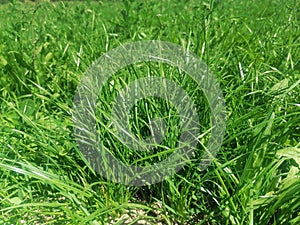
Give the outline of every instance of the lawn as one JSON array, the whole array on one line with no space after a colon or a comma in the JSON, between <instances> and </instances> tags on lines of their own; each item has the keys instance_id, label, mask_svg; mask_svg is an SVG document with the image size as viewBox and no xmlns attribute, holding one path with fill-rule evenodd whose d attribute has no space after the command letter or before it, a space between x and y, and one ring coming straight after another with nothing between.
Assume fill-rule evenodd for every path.
<instances>
[{"instance_id":1,"label":"lawn","mask_svg":"<svg viewBox=\"0 0 300 225\"><path fill-rule=\"evenodd\" d=\"M247 1L227 0L146 0L104 0L100 1L3 1L0 5L0 206L0 224L72 224L176 224L183 225L256 224L261 225L300 224L300 0L251 0ZM74 98L78 86L93 62L111 50L130 42L159 40L176 44L193 53L206 64L219 83L226 106L226 130L220 149L211 163L205 168L200 167L201 157L209 138L212 124L210 107L203 92L189 75L180 69L162 62L139 62L121 69L109 78L98 97L95 118L98 135L107 149L124 164L145 166L164 161L178 146L178 134L181 130L175 106L159 98L151 97L140 100L131 110L130 129L135 137L143 139L149 135L149 118L162 118L168 130L161 144L149 152L130 148L117 138L110 124L113 104L120 90L135 80L147 77L147 74L168 79L184 89L194 103L199 117L201 134L193 156L187 160L181 169L160 182L142 186L125 185L104 177L94 171L76 141L76 125L73 120Z\"/></svg>"}]
</instances>

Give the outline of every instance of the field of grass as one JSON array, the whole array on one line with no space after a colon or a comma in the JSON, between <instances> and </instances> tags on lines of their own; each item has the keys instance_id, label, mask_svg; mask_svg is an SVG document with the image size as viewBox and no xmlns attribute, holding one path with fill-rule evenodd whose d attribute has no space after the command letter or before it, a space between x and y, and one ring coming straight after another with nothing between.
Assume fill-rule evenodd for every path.
<instances>
[{"instance_id":1,"label":"field of grass","mask_svg":"<svg viewBox=\"0 0 300 225\"><path fill-rule=\"evenodd\" d=\"M182 225L257 224L300 224L300 0L251 0L247 1L227 0L149 0L145 1L131 0L98 1L30 2L9 1L0 5L0 191L0 224L143 224L178 224ZM159 183L141 187L127 186L109 181L91 170L82 156L75 142L72 115L74 93L81 78L91 63L106 52L123 44L141 40L160 40L174 43L197 54L216 76L223 92L227 112L226 132L222 146L215 159L205 170L200 170L197 157L190 160L178 173ZM123 69L113 76L104 91L99 97L101 103L98 110L98 120L104 125L111 112L110 106L120 89L134 79L142 77L150 70L157 76L165 76L182 86L191 96L199 110L202 133L210 129L210 116L209 107L203 94L191 80L175 68L159 63L142 63ZM154 156L132 152L100 126L99 133L106 141L106 146L125 163L151 164L164 159L167 153L160 149ZM132 122L136 136L147 136L147 129L143 129L145 117L166 117L174 109L165 102L150 98L138 103L139 113L132 112L136 120ZM163 144L176 149L176 141L172 135L176 130L176 121L168 120L170 139Z\"/></svg>"}]
</instances>

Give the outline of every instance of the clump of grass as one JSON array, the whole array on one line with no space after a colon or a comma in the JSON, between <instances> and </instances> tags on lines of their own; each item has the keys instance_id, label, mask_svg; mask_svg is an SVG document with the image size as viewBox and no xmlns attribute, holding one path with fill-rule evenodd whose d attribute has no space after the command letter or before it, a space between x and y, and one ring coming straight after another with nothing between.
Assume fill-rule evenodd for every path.
<instances>
[{"instance_id":1,"label":"clump of grass","mask_svg":"<svg viewBox=\"0 0 300 225\"><path fill-rule=\"evenodd\" d=\"M274 1L164 1L151 0L146 2L132 1L104 1L39 3L27 4L17 2L0 5L1 10L7 12L0 15L0 158L0 224L108 224L110 220L117 219L130 210L143 211L135 220L158 221L168 224L295 224L300 223L299 204L300 133L299 86L300 71L299 16L299 1L289 0L284 2ZM128 187L108 181L93 172L82 157L74 139L71 111L74 92L84 72L94 60L107 51L125 42L158 39L175 43L194 52L207 63L221 84L227 107L227 129L225 139L216 159L204 172L200 170L197 159L193 159L175 175L158 184L142 187ZM98 111L111 111L108 102L113 100L114 92L125 85L119 78L128 79L145 76L144 72L150 69L159 77L162 72L183 86L196 102L205 130L210 126L209 108L200 90L196 90L191 81L187 79L183 82L176 68L152 64L143 66L135 65L121 71L112 78L115 86L107 86L100 99L108 105L101 105ZM172 110L166 103L149 99L139 103L139 115L164 117L168 110ZM147 136L148 129L143 129L144 119L135 115L132 125L137 136ZM115 150L116 157L125 157L117 151L125 151L130 157L130 152L119 143L105 135L108 146ZM142 160L150 156L141 154L137 159Z\"/></svg>"}]
</instances>

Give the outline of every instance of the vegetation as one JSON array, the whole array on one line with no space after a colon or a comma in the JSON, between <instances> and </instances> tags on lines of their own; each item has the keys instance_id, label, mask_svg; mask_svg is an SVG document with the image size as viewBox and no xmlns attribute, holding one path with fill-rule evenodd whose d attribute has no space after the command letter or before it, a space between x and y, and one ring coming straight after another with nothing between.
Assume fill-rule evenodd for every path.
<instances>
[{"instance_id":1,"label":"vegetation","mask_svg":"<svg viewBox=\"0 0 300 225\"><path fill-rule=\"evenodd\" d=\"M135 0L105 1L43 2L27 3L15 1L0 5L0 191L0 224L111 224L124 224L128 219L124 215L133 216L128 225L144 220L151 224L299 224L300 220L300 87L300 0L227 1L215 0L160 0L139 1ZM221 86L226 103L227 117L227 129L223 144L215 160L204 171L200 170L197 159L193 159L175 175L157 184L140 187L126 186L108 181L89 169L76 144L73 131L72 114L73 99L76 88L82 76L91 63L106 52L125 43L140 40L161 40L175 43L197 54L216 76ZM150 68L159 76L162 72L184 87L197 103L205 132L209 128L210 120L209 108L201 92L186 79L184 83L179 80L182 75L176 69L165 64L138 64L121 70L113 77L115 84L110 95L109 86L99 98L105 103L99 112L110 112L109 104L123 84L136 77L144 76L143 72ZM106 145L125 162L147 159L146 163L164 159L164 152L159 150L155 157L143 154L131 159L131 152L119 142L102 132L107 141ZM151 98L139 103L140 114L144 116L160 117L173 108L164 103ZM143 117L134 121L136 136L147 136L147 129L143 129ZM171 132L175 131L175 121L169 121ZM154 108L145 108L146 103Z\"/></svg>"}]
</instances>

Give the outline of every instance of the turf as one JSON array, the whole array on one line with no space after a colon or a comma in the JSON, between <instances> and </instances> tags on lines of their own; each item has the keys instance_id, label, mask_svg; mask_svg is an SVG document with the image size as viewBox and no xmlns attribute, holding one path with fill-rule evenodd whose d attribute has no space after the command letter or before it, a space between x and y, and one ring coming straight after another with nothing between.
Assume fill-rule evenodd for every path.
<instances>
[{"instance_id":1,"label":"turf","mask_svg":"<svg viewBox=\"0 0 300 225\"><path fill-rule=\"evenodd\" d=\"M300 224L300 96L300 0L216 1L191 0L105 1L26 2L10 1L0 5L0 179L0 224L110 224L113 219L117 225L125 223L120 218L130 212L134 214L131 224L144 220L151 224L272 224ZM197 156L175 175L157 184L141 187L132 187L110 182L92 171L82 157L75 141L72 117L73 98L77 86L84 73L92 62L109 50L128 42L156 39L174 43L197 54L217 77L225 98L227 117L226 134L221 148L215 160L204 171L200 170ZM182 85L194 100L201 115L202 133L210 128L209 107L203 94L192 81L175 68L159 63L142 63L121 70L111 78L110 83L99 96L99 105L97 113L99 133L106 141L105 145L124 163L146 165L165 159L170 152L158 148L155 155L135 152L125 147L108 132L107 125L111 110L110 106L120 89L134 79L145 76L149 70L157 76L165 76ZM137 111L133 111L132 130L137 137L148 136L146 117L167 118L169 114L176 114L174 106L153 97L138 102ZM164 145L176 147L176 116L166 121L169 129Z\"/></svg>"}]
</instances>

